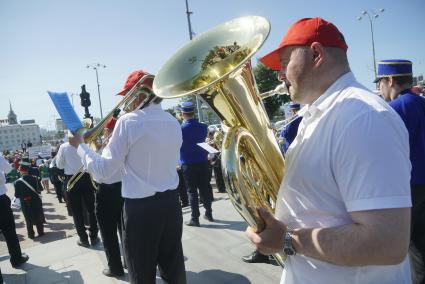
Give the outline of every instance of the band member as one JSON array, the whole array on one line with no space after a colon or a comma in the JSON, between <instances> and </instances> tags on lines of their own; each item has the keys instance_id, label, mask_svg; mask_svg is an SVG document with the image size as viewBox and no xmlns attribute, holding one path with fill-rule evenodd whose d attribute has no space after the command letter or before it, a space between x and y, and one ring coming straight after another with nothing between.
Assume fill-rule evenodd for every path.
<instances>
[{"instance_id":1,"label":"band member","mask_svg":"<svg viewBox=\"0 0 425 284\"><path fill-rule=\"evenodd\" d=\"M183 138L183 143L180 152L180 161L183 174L189 196L189 200L191 208L191 220L185 223L186 225L200 227L199 218L200 214L199 209L198 190L204 206L205 210L204 218L211 222L213 221L212 210L211 204L213 200L213 195L210 183L211 174L210 173L208 159L208 152L201 148L197 143L205 142L207 135L207 125L199 122L194 116L194 106L192 102L183 102L180 108L184 121L181 126Z\"/></svg>"},{"instance_id":2,"label":"band member","mask_svg":"<svg viewBox=\"0 0 425 284\"><path fill-rule=\"evenodd\" d=\"M302 118L301 116L297 116L297 114L300 109L300 104L292 102L289 105L289 109L292 115L289 119L288 117L286 124L284 125L282 130L280 134L279 141L280 147L283 154L286 153L287 150L297 134L298 128Z\"/></svg>"},{"instance_id":3,"label":"band member","mask_svg":"<svg viewBox=\"0 0 425 284\"><path fill-rule=\"evenodd\" d=\"M123 237L125 252L131 283L155 283L157 264L162 278L168 283L186 283L186 278L181 239L182 235L182 214L177 190L178 178L176 169L182 138L179 122L170 114L162 110L160 104L161 99L152 94L140 91L140 87L151 87L152 79L145 80L147 73L143 71L134 71L128 78L123 89L119 94L128 95L134 95L131 109L138 109L132 112L125 114L119 118L108 144L100 155L89 149L77 133L74 139L80 143L78 152L86 168L97 177L105 178L113 175L120 170L122 174L122 194L124 198L123 217Z\"/></svg>"},{"instance_id":4,"label":"band member","mask_svg":"<svg viewBox=\"0 0 425 284\"><path fill-rule=\"evenodd\" d=\"M49 165L47 160L43 160L43 162L38 166L39 168L40 177L43 188L48 193L50 193L49 184Z\"/></svg>"},{"instance_id":5,"label":"band member","mask_svg":"<svg viewBox=\"0 0 425 284\"><path fill-rule=\"evenodd\" d=\"M122 230L121 217L124 200L121 194L121 171L116 171L114 174L105 178L94 176L94 178L98 184L98 188L96 195L95 211L100 231L105 252L107 260L108 268L103 270L102 272L105 276L112 277L117 277L125 275L121 259L120 248L117 233L122 240ZM115 111L114 115L105 126L104 131L104 144L106 145L109 138L113 131L119 112L120 111Z\"/></svg>"},{"instance_id":6,"label":"band member","mask_svg":"<svg viewBox=\"0 0 425 284\"><path fill-rule=\"evenodd\" d=\"M88 247L90 246L89 239L90 236L91 245L97 244L99 240L97 223L94 210L95 197L94 192L95 191L89 173L84 173L80 179L76 183L73 188L69 190L68 194L69 200L72 210L72 215L79 239L77 242L78 246ZM65 189L69 180L82 166L81 160L77 153L78 144L75 142L75 138L71 137L68 142L64 143L60 146L56 156L56 164L59 169L64 169L65 177L64 187ZM84 222L83 202L88 212L89 226L89 236L87 234Z\"/></svg>"},{"instance_id":7,"label":"band member","mask_svg":"<svg viewBox=\"0 0 425 284\"><path fill-rule=\"evenodd\" d=\"M410 159L412 165L410 182L413 207L412 205L411 241L416 248L420 253L422 259L421 272L425 269L424 265L425 255L425 99L417 94L411 91L413 79L412 72L412 62L408 60L383 60L378 63L378 77L374 82L379 84L380 94L401 117L409 133ZM424 278L421 283L425 283Z\"/></svg>"},{"instance_id":8,"label":"band member","mask_svg":"<svg viewBox=\"0 0 425 284\"><path fill-rule=\"evenodd\" d=\"M14 183L15 191L15 197L20 199L21 203L21 208L24 216L28 234L29 239L35 239L35 233L33 227L35 225L37 229L38 237L44 235L44 231L43 224L45 221L45 217L43 211L41 198L40 194L43 189L40 182L38 178L28 174L28 171L30 166L29 162L22 161L19 170L22 176Z\"/></svg>"},{"instance_id":9,"label":"band member","mask_svg":"<svg viewBox=\"0 0 425 284\"><path fill-rule=\"evenodd\" d=\"M64 175L63 170L61 170L57 167L56 162L56 153L54 153L51 162L49 166L49 175L50 181L53 185L58 199L59 203L63 203L64 198L62 189L63 185L61 178Z\"/></svg>"},{"instance_id":10,"label":"band member","mask_svg":"<svg viewBox=\"0 0 425 284\"><path fill-rule=\"evenodd\" d=\"M299 126L298 133L286 154L286 172L277 197L275 217L264 209L257 210L265 223L265 229L257 233L251 228L246 229L248 236L260 252L268 255L284 251L287 257L281 283L411 283L408 255L411 199L410 185L409 136L401 119L384 101L357 82L350 69L347 57L347 45L341 32L331 23L320 18L304 18L291 25L278 48L260 59L266 66L280 71L279 77L287 84L292 101L307 105L299 113L303 118Z\"/></svg>"},{"instance_id":11,"label":"band member","mask_svg":"<svg viewBox=\"0 0 425 284\"><path fill-rule=\"evenodd\" d=\"M15 268L19 267L23 264L28 261L29 257L25 254L21 252L21 248L19 242L16 232L16 228L13 213L11 209L11 200L6 194L7 189L6 184L5 174L9 173L13 169L8 162L4 157L0 155L0 228L6 241L10 258L11 265ZM2 283L2 279L1 270L0 271L0 283Z\"/></svg>"}]
</instances>

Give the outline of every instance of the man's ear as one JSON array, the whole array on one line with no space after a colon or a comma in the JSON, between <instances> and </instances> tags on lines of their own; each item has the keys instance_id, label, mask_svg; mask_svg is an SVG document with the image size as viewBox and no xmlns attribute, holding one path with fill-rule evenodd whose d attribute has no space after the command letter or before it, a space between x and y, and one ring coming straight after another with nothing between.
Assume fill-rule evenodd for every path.
<instances>
[{"instance_id":1,"label":"man's ear","mask_svg":"<svg viewBox=\"0 0 425 284\"><path fill-rule=\"evenodd\" d=\"M319 66L322 64L323 64L325 57L325 51L323 45L317 42L313 42L310 47L313 55L313 64L318 67Z\"/></svg>"},{"instance_id":2,"label":"man's ear","mask_svg":"<svg viewBox=\"0 0 425 284\"><path fill-rule=\"evenodd\" d=\"M394 78L390 76L388 82L389 82L389 86L392 87L394 87L396 83L397 82L393 79Z\"/></svg>"}]
</instances>

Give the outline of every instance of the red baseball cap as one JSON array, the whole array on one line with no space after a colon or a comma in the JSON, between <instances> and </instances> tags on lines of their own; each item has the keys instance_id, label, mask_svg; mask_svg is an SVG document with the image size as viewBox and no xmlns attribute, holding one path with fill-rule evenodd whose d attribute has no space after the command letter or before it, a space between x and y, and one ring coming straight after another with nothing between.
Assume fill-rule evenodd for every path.
<instances>
[{"instance_id":1,"label":"red baseball cap","mask_svg":"<svg viewBox=\"0 0 425 284\"><path fill-rule=\"evenodd\" d=\"M124 96L129 92L140 79L144 76L150 74L147 72L142 70L139 70L132 72L128 77L123 89L116 95ZM146 82L145 85L147 85L150 87L152 87L153 80L151 79L149 79L144 82Z\"/></svg>"},{"instance_id":2,"label":"red baseball cap","mask_svg":"<svg viewBox=\"0 0 425 284\"><path fill-rule=\"evenodd\" d=\"M348 47L342 34L335 25L321 18L317 17L315 18L304 18L299 20L289 27L288 31L284 36L278 48L274 50L260 59L261 62L272 70L280 70L281 66L280 61L280 53L281 49L287 46L308 46L315 42L321 43L322 45L327 46L340 48L346 51Z\"/></svg>"}]
</instances>

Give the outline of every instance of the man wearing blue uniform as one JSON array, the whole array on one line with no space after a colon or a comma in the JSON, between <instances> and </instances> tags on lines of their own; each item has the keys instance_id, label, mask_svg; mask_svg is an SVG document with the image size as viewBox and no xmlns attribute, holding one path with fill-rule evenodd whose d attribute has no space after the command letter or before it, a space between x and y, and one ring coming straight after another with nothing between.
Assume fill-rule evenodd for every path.
<instances>
[{"instance_id":1,"label":"man wearing blue uniform","mask_svg":"<svg viewBox=\"0 0 425 284\"><path fill-rule=\"evenodd\" d=\"M297 135L298 127L302 119L302 117L301 116L297 116L297 113L300 109L300 104L299 104L292 102L289 104L289 108L292 113L292 115L288 120L288 121L281 131L280 138L281 139L280 143L281 149L283 154L287 151L290 145Z\"/></svg>"},{"instance_id":2,"label":"man wearing blue uniform","mask_svg":"<svg viewBox=\"0 0 425 284\"><path fill-rule=\"evenodd\" d=\"M192 212L190 221L186 222L186 225L200 227L199 218L200 214L199 210L198 195L198 188L205 210L204 218L211 222L213 221L211 204L213 199L212 191L209 182L209 168L207 156L208 152L196 144L205 142L207 135L207 125L194 118L194 106L192 102L183 102L181 105L181 111L184 121L181 127L182 131L183 141L180 151L180 159L183 175L189 195L189 200Z\"/></svg>"},{"instance_id":3,"label":"man wearing blue uniform","mask_svg":"<svg viewBox=\"0 0 425 284\"><path fill-rule=\"evenodd\" d=\"M401 117L409 133L410 155L410 159L412 167L411 174L412 214L411 240L415 246L420 251L423 261L425 258L425 99L416 94L411 91L412 83L412 62L407 60L398 60L383 60L378 63L378 75L374 83L379 83L379 89L382 96ZM425 283L424 279L421 283Z\"/></svg>"}]
</instances>

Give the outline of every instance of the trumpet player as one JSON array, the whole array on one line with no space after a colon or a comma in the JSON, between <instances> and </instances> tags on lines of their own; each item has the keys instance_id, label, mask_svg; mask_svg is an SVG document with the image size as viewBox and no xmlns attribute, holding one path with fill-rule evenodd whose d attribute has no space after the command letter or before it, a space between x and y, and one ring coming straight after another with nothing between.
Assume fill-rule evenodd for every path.
<instances>
[{"instance_id":1,"label":"trumpet player","mask_svg":"<svg viewBox=\"0 0 425 284\"><path fill-rule=\"evenodd\" d=\"M125 114L119 118L108 144L100 155L88 148L81 136L77 134L78 152L87 170L99 178L104 179L120 171L122 175L122 195L124 199L123 216L123 238L125 254L131 283L155 283L157 264L160 269L160 275L168 283L186 283L186 278L181 239L182 233L182 215L178 193L176 189L179 181L176 168L179 158L179 152L182 142L182 135L178 121L168 113L162 110L160 105L161 99L150 92L142 91L146 87L151 88L153 76L141 70L130 73L122 91L118 94L135 96L131 106L136 106L136 110Z\"/></svg>"},{"instance_id":2,"label":"trumpet player","mask_svg":"<svg viewBox=\"0 0 425 284\"><path fill-rule=\"evenodd\" d=\"M74 224L80 239L76 242L80 246L87 247L97 244L99 240L98 235L98 228L94 210L95 196L94 194L95 190L90 177L89 173L84 173L82 177L77 181L75 185L68 193L69 200L71 207ZM80 170L82 163L80 158L77 153L78 142L76 136L69 137L69 142L65 142L60 146L56 156L56 164L59 169L64 169L65 179L64 183L64 188L71 177ZM83 202L88 212L89 226L89 235L87 234L84 222Z\"/></svg>"},{"instance_id":3,"label":"trumpet player","mask_svg":"<svg viewBox=\"0 0 425 284\"><path fill-rule=\"evenodd\" d=\"M116 171L114 174L106 177L93 176L94 180L98 183L98 189L96 193L95 212L107 260L108 267L101 272L106 276L111 277L119 277L124 275L123 263L122 263L118 238L118 234L122 240L122 224L121 219L122 209L124 201L121 195L121 171ZM111 118L104 127L103 145L106 145L114 129L120 110L121 109L116 108ZM104 149L101 150L103 153Z\"/></svg>"}]
</instances>

